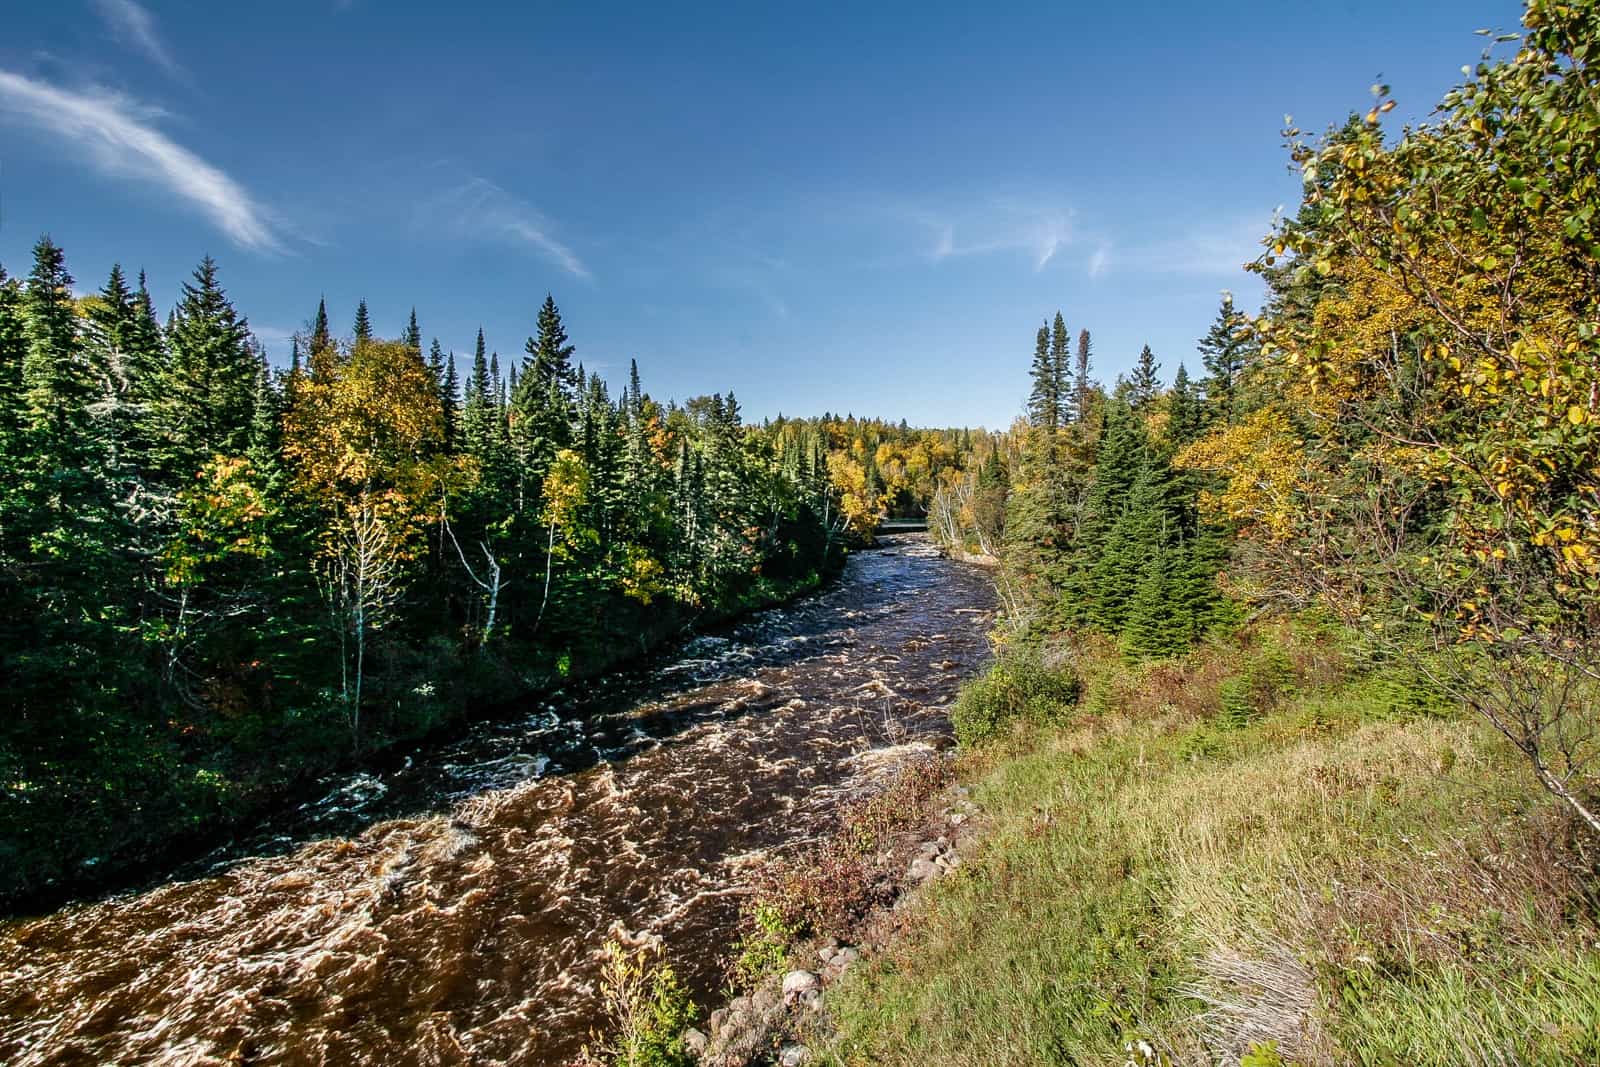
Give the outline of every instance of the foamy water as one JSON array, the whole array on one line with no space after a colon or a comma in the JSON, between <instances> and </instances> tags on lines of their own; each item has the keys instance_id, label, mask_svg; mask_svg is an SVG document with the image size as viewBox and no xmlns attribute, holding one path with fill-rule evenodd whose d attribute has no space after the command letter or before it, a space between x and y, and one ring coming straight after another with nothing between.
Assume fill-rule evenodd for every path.
<instances>
[{"instance_id":1,"label":"foamy water","mask_svg":"<svg viewBox=\"0 0 1600 1067\"><path fill-rule=\"evenodd\" d=\"M766 852L820 833L844 797L872 788L901 762L948 736L947 706L961 679L983 662L994 594L981 571L940 559L923 538L898 537L886 549L855 555L834 589L794 606L763 613L723 636L697 637L672 664L609 683L606 714L548 703L488 725L390 768L329 781L326 795L180 871L164 886L0 926L0 1061L8 1064L147 1063L435 1064L564 1062L599 1022L594 985L602 942L660 940L680 972L702 993L715 987L750 865Z\"/></svg>"}]
</instances>

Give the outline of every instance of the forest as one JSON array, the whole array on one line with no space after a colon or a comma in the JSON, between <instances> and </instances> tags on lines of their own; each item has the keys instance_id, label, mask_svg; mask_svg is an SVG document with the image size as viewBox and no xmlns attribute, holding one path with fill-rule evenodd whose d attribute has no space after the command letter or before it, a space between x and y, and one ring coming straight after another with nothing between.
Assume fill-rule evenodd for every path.
<instances>
[{"instance_id":1,"label":"forest","mask_svg":"<svg viewBox=\"0 0 1600 1067\"><path fill-rule=\"evenodd\" d=\"M364 300L346 337L336 337L320 303L282 370L274 370L206 258L162 323L142 274L134 285L117 265L99 291L79 296L60 247L42 238L26 277L0 276L0 661L12 708L0 729L0 883L9 897L95 880L167 845L222 831L333 767L368 759L392 744L646 654L683 632L814 588L836 570L850 547L869 543L881 513L920 514L941 475L962 463L972 435L840 415L745 425L733 393L662 404L644 391L636 363L618 397L580 364L554 299L546 298L520 357L505 361L479 337L463 373L436 340L425 346L414 311L400 339L375 337Z\"/></svg>"},{"instance_id":2,"label":"forest","mask_svg":"<svg viewBox=\"0 0 1600 1067\"><path fill-rule=\"evenodd\" d=\"M1253 313L1226 299L1196 346L1204 370L1158 385L1150 351L1109 389L1093 382L1087 343L1072 354L1061 317L1038 331L1029 413L1006 432L977 437L971 463L945 471L930 508L930 526L953 553L992 559L1004 604L994 669L966 686L952 714L963 752L956 771L985 824L962 869L921 895L888 951L830 994L831 1024L800 1035L836 1063L1222 1063L1258 1067L1334 1064L1576 1064L1600 1060L1596 886L1600 815L1600 253L1595 222L1600 199L1600 7L1530 0L1520 34L1486 34L1486 51L1422 123L1386 129L1395 100L1381 83L1368 106L1319 134L1283 131L1304 191L1246 267L1265 283L1265 302ZM831 870L821 861L789 870L758 905L780 930L816 931L825 920L806 896Z\"/></svg>"}]
</instances>

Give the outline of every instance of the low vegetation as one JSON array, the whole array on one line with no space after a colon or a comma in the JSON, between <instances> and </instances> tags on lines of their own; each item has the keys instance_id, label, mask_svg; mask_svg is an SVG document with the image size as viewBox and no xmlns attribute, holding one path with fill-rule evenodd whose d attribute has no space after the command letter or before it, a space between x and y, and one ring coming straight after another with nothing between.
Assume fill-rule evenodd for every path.
<instances>
[{"instance_id":1,"label":"low vegetation","mask_svg":"<svg viewBox=\"0 0 1600 1067\"><path fill-rule=\"evenodd\" d=\"M1206 1063L1300 1064L1487 1063L1567 1064L1600 1060L1600 912L1592 892L1595 846L1517 767L1517 753L1464 709L1398 695L1388 665L1334 639L1328 630L1278 628L1208 645L1185 658L1131 669L1104 649L1059 657L1057 690L1083 689L1076 703L1031 706L963 759L988 826L982 851L925 895L904 937L829 994L829 1009L839 1028L830 1055L846 1064Z\"/></svg>"}]
</instances>

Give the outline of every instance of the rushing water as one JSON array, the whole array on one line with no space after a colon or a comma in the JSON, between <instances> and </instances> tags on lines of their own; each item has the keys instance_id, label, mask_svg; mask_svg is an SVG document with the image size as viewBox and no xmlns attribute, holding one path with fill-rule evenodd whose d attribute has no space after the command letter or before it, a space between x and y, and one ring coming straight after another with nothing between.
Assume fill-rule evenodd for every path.
<instances>
[{"instance_id":1,"label":"rushing water","mask_svg":"<svg viewBox=\"0 0 1600 1067\"><path fill-rule=\"evenodd\" d=\"M600 947L607 937L664 939L669 956L697 990L714 987L750 860L818 833L844 796L869 787L895 759L947 736L946 707L960 679L983 661L994 593L982 572L939 558L922 537L901 537L852 558L840 583L818 597L755 616L724 636L697 638L676 661L624 684L569 717L549 705L493 723L387 771L329 781L327 794L155 888L0 926L0 1063L349 1064L560 1063L574 1053L597 1021L594 985Z\"/></svg>"}]
</instances>

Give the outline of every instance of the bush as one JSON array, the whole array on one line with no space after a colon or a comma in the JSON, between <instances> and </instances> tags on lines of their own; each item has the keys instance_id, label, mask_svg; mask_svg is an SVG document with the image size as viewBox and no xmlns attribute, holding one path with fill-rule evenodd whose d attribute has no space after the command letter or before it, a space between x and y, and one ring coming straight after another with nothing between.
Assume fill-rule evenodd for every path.
<instances>
[{"instance_id":1,"label":"bush","mask_svg":"<svg viewBox=\"0 0 1600 1067\"><path fill-rule=\"evenodd\" d=\"M601 978L602 990L614 1028L611 1036L594 1049L584 1048L581 1062L588 1064L608 1063L617 1067L692 1067L696 1059L683 1044L683 1034L695 1022L696 1008L672 968L659 958L659 952L645 948L629 951L615 942L606 943L607 960Z\"/></svg>"},{"instance_id":2,"label":"bush","mask_svg":"<svg viewBox=\"0 0 1600 1067\"><path fill-rule=\"evenodd\" d=\"M1047 721L1056 717L1061 710L1076 704L1081 688L1078 677L1070 669L1049 665L1039 650L1032 648L1014 648L1006 651L987 673L964 686L951 713L958 742L964 746L977 744L994 735L1006 721L1020 717L1036 721Z\"/></svg>"}]
</instances>

